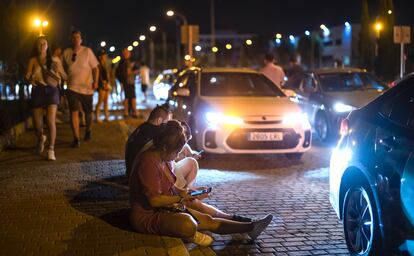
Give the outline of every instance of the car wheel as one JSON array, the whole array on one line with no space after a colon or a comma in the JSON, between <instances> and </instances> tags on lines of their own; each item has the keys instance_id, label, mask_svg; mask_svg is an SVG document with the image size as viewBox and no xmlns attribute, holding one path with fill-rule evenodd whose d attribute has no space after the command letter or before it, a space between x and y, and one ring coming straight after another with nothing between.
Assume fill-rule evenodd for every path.
<instances>
[{"instance_id":1,"label":"car wheel","mask_svg":"<svg viewBox=\"0 0 414 256\"><path fill-rule=\"evenodd\" d=\"M322 142L328 142L330 138L329 130L328 121L325 114L321 113L318 113L315 119L315 123L314 124L316 133L319 138Z\"/></svg>"},{"instance_id":2,"label":"car wheel","mask_svg":"<svg viewBox=\"0 0 414 256\"><path fill-rule=\"evenodd\" d=\"M348 249L352 255L361 255L365 256L372 255L380 255L381 233L380 235L379 220L377 210L373 197L370 190L367 190L365 186L358 186L356 187L351 187L347 192L344 200L343 219L343 225L345 238Z\"/></svg>"},{"instance_id":3,"label":"car wheel","mask_svg":"<svg viewBox=\"0 0 414 256\"><path fill-rule=\"evenodd\" d=\"M286 157L291 160L298 160L296 161L300 160L303 154L304 153L288 153L284 155L286 156Z\"/></svg>"}]
</instances>

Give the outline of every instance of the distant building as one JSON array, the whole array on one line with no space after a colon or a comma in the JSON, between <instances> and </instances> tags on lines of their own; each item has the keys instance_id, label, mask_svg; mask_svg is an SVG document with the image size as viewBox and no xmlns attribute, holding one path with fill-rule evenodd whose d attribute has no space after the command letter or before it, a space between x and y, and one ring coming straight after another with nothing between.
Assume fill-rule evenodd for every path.
<instances>
[{"instance_id":1,"label":"distant building","mask_svg":"<svg viewBox=\"0 0 414 256\"><path fill-rule=\"evenodd\" d=\"M351 24L347 22L343 25L322 29L321 38L322 43L321 48L320 67L332 67L336 65L350 66L357 67L358 65L358 49L359 33L361 28L359 24Z\"/></svg>"}]
</instances>

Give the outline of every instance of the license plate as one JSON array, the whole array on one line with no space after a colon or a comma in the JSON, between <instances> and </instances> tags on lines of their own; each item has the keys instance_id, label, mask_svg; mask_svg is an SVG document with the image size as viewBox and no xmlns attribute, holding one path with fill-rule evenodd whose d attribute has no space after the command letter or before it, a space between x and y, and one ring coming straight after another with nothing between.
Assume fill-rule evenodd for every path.
<instances>
[{"instance_id":1,"label":"license plate","mask_svg":"<svg viewBox=\"0 0 414 256\"><path fill-rule=\"evenodd\" d=\"M283 139L283 133L281 132L251 132L250 134L249 132L248 139L250 141L282 141Z\"/></svg>"}]
</instances>

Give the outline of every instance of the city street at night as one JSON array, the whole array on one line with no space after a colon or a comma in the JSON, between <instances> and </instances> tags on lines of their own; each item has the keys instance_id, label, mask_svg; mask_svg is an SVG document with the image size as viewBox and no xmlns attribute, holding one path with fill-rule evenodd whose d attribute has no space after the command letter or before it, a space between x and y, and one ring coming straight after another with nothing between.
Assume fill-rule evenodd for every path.
<instances>
[{"instance_id":1,"label":"city street at night","mask_svg":"<svg viewBox=\"0 0 414 256\"><path fill-rule=\"evenodd\" d=\"M93 141L84 144L78 153L65 146L66 135L69 139L69 133L63 134L57 144L63 148L56 151L61 157L54 163L39 161L39 157L32 155L31 150L34 142L29 133L17 141L17 148L2 153L0 160L1 207L0 214L1 236L0 255L167 255L185 255L188 246L189 255L274 255L348 255L343 238L341 225L329 203L329 191L328 171L329 159L333 146L323 146L315 142L311 151L307 152L301 161L290 161L283 155L262 156L258 155L237 156L233 155L208 155L199 162L201 167L196 184L213 186L212 195L208 202L226 211L258 218L268 212L276 216L266 231L253 243L244 235L214 235L215 240L210 250L200 249L173 238L137 234L130 230L127 219L128 198L123 157L123 143L114 143L125 141L127 132L143 120L135 120L128 123L118 121L96 126ZM67 125L58 126L63 130Z\"/></svg>"},{"instance_id":2,"label":"city street at night","mask_svg":"<svg viewBox=\"0 0 414 256\"><path fill-rule=\"evenodd\" d=\"M80 255L117 256L240 256L257 255L290 256L316 255L339 256L414 256L414 87L413 0L291 0L287 1L187 0L0 0L0 256L76 256Z\"/></svg>"}]
</instances>

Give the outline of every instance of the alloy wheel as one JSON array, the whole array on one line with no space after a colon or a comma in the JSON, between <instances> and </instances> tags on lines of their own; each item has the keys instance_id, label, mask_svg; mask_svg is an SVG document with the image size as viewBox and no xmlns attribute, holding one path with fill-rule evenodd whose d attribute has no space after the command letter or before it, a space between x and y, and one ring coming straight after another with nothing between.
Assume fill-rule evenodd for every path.
<instances>
[{"instance_id":1,"label":"alloy wheel","mask_svg":"<svg viewBox=\"0 0 414 256\"><path fill-rule=\"evenodd\" d=\"M363 187L359 187L349 191L350 192L346 206L344 218L345 236L347 237L348 245L349 249L354 253L358 255L363 255L370 251L373 242L374 232L374 219L372 205L369 197L366 191Z\"/></svg>"}]
</instances>

